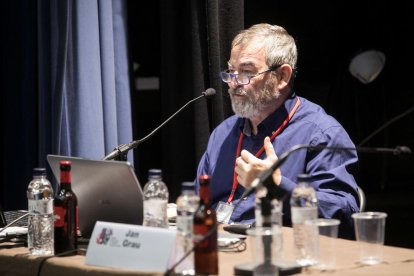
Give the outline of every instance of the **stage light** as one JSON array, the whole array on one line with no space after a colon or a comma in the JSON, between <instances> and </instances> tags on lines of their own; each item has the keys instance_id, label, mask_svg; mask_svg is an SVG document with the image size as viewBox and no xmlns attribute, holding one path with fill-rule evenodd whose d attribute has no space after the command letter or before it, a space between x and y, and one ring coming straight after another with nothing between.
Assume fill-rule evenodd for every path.
<instances>
[{"instance_id":1,"label":"stage light","mask_svg":"<svg viewBox=\"0 0 414 276\"><path fill-rule=\"evenodd\" d=\"M369 50L360 53L354 57L352 59L350 63L349 68L350 73L364 84L369 83L376 79L382 70L385 64L386 58L384 53L380 51L374 50Z\"/></svg>"}]
</instances>

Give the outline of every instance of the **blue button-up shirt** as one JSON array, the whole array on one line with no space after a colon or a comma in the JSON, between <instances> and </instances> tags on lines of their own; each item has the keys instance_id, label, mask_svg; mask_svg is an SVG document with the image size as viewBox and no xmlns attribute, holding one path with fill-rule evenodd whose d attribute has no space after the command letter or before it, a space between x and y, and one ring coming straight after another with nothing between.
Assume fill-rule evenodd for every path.
<instances>
[{"instance_id":1,"label":"blue button-up shirt","mask_svg":"<svg viewBox=\"0 0 414 276\"><path fill-rule=\"evenodd\" d=\"M304 149L293 152L281 166L282 177L280 185L290 195L295 186L297 175L303 173L311 174L311 185L316 191L318 202L319 217L340 219L339 236L352 238L354 234L353 225L351 214L359 211L357 203L357 185L353 174L357 166L358 159L356 151L332 151L328 150L316 151L310 151ZM211 185L212 201L215 208L220 201L227 202L232 189L233 176L239 138L243 131L244 137L242 148L255 155L262 146L266 136L270 136L281 124L285 120L297 101L297 96L293 93L284 103L284 104L258 125L258 131L257 136L251 133L248 120L234 115L223 121L212 133L209 139L208 146L199 163L197 175L207 174L212 176ZM294 115L282 131L272 142L277 155L279 156L297 144L320 145L342 147L355 147L349 136L337 120L326 114L323 108L299 96L301 102ZM231 215L230 222L245 223L255 222L254 209L255 193L240 201L238 206ZM290 196L288 196L283 203L284 223L290 224ZM235 194L233 204L238 200L245 190L243 186L238 185ZM258 158L265 159L266 155L264 151ZM196 189L200 187L196 179Z\"/></svg>"}]
</instances>

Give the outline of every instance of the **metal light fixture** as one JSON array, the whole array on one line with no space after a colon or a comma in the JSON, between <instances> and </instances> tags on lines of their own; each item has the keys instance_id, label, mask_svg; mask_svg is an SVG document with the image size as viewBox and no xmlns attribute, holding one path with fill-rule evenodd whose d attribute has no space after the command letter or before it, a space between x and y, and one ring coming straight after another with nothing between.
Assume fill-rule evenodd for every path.
<instances>
[{"instance_id":1,"label":"metal light fixture","mask_svg":"<svg viewBox=\"0 0 414 276\"><path fill-rule=\"evenodd\" d=\"M370 83L379 75L383 68L385 64L386 58L384 53L380 51L374 50L369 50L358 54L352 59L350 63L349 68L350 73L364 84Z\"/></svg>"}]
</instances>

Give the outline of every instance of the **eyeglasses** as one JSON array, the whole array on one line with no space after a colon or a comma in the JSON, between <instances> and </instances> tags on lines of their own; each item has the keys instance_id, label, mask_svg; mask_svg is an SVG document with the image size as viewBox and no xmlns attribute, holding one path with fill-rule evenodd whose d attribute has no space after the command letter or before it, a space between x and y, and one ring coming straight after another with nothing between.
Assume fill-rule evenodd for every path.
<instances>
[{"instance_id":1,"label":"eyeglasses","mask_svg":"<svg viewBox=\"0 0 414 276\"><path fill-rule=\"evenodd\" d=\"M245 85L249 84L251 79L258 76L268 72L273 71L280 67L282 65L273 65L266 70L262 72L260 72L254 75L242 74L244 73L239 74L229 73L229 70L224 71L220 72L220 76L223 82L229 83L234 79L238 85Z\"/></svg>"}]
</instances>

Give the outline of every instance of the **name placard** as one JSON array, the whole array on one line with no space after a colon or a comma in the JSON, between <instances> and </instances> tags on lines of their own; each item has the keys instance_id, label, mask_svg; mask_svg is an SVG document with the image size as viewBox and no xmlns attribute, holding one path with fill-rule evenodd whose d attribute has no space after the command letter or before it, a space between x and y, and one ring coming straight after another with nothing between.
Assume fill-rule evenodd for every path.
<instances>
[{"instance_id":1,"label":"name placard","mask_svg":"<svg viewBox=\"0 0 414 276\"><path fill-rule=\"evenodd\" d=\"M169 259L175 246L176 230L126 224L97 221L90 239L86 255L85 264L108 267L138 270L143 271L166 272Z\"/></svg>"}]
</instances>

